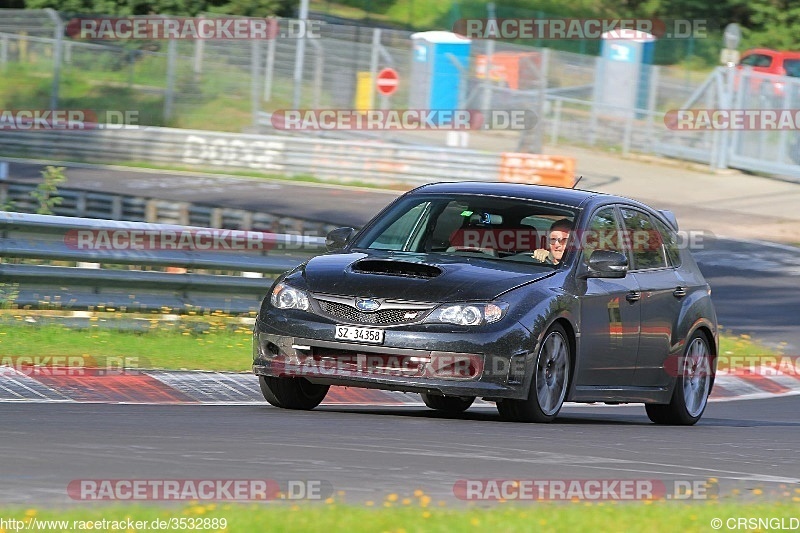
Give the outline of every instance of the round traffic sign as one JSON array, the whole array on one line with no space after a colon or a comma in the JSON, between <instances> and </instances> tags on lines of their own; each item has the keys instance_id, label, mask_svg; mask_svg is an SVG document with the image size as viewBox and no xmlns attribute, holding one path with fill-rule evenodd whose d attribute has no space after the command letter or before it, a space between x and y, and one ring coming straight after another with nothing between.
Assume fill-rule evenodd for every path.
<instances>
[{"instance_id":1,"label":"round traffic sign","mask_svg":"<svg viewBox=\"0 0 800 533\"><path fill-rule=\"evenodd\" d=\"M392 94L396 91L399 84L399 77L397 71L392 68L384 68L378 73L376 83L376 88L379 93L385 96L388 96Z\"/></svg>"},{"instance_id":2,"label":"round traffic sign","mask_svg":"<svg viewBox=\"0 0 800 533\"><path fill-rule=\"evenodd\" d=\"M729 23L726 27L724 31L723 38L725 48L730 49L737 49L739 45L741 38L741 28L738 24L734 23Z\"/></svg>"}]
</instances>

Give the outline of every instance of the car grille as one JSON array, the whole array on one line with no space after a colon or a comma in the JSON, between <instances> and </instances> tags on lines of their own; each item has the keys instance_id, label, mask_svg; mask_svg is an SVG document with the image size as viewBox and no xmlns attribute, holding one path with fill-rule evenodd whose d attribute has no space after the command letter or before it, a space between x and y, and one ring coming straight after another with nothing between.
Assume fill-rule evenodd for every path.
<instances>
[{"instance_id":1,"label":"car grille","mask_svg":"<svg viewBox=\"0 0 800 533\"><path fill-rule=\"evenodd\" d=\"M331 316L350 323L381 325L391 325L415 322L421 319L421 317L427 313L428 309L398 308L383 309L373 312L368 313L362 312L352 306L337 302L322 300L318 300L321 310L325 313Z\"/></svg>"}]
</instances>

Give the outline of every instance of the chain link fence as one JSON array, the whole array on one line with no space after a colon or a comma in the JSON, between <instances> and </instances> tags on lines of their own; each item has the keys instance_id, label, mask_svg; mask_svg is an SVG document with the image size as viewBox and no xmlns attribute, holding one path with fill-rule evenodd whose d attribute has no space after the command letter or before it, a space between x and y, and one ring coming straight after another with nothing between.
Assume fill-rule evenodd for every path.
<instances>
[{"instance_id":1,"label":"chain link fence","mask_svg":"<svg viewBox=\"0 0 800 533\"><path fill-rule=\"evenodd\" d=\"M665 112L692 105L697 92L706 84L709 75L672 66L642 65L640 94L621 105L602 103L600 84L607 59L578 52L592 49L562 50L480 39L472 41L468 60L460 63L459 109L534 111L538 121L533 130L470 132L470 140L428 131L306 131L294 132L275 130L270 119L273 111L289 109L407 109L424 100L427 88L413 81L415 42L410 31L353 26L320 22L305 39L296 38L299 21L279 19L277 38L257 40L108 40L89 42L77 39L60 30L70 17L57 18L52 11L4 10L0 31L0 69L4 78L16 81L0 87L0 108L72 108L96 110L100 122L108 111L135 112L137 124L203 130L328 137L467 147L496 151L540 152L545 145L571 144L668 155L706 161L745 163L775 150L762 150L754 154L743 140L749 135L734 136L748 159L689 154L690 147L666 154L661 145L685 146L664 123ZM388 66L397 71L400 81L397 91L389 97L379 96L375 89L376 74ZM779 154L787 164L795 133L759 137L759 145L780 142ZM701 150L715 149L720 136L695 132L701 143L687 143ZM798 104L789 98L773 102L775 107ZM750 100L746 94L740 102L743 106Z\"/></svg>"}]
</instances>

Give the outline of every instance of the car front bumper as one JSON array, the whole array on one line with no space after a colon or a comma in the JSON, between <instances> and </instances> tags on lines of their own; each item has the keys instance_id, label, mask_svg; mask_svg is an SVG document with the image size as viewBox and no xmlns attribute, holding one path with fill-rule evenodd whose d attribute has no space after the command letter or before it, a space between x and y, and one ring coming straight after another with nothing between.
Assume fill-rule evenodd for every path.
<instances>
[{"instance_id":1,"label":"car front bumper","mask_svg":"<svg viewBox=\"0 0 800 533\"><path fill-rule=\"evenodd\" d=\"M399 391L497 399L508 398L521 399L527 396L529 374L526 369L531 368L535 342L530 331L516 321L502 320L495 324L473 328L439 324L420 324L386 327L383 344L370 344L338 340L333 337L336 324L316 315L300 312L281 313L272 310L256 321L253 336L253 373L260 376L287 377L304 377L313 383Z\"/></svg>"}]
</instances>

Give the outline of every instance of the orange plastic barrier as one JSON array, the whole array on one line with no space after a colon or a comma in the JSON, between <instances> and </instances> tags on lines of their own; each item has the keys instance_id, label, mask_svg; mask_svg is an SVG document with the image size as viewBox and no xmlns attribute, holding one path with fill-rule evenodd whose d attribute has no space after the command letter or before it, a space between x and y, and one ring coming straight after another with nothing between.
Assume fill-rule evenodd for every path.
<instances>
[{"instance_id":1,"label":"orange plastic barrier","mask_svg":"<svg viewBox=\"0 0 800 533\"><path fill-rule=\"evenodd\" d=\"M575 170L576 162L574 158L563 156L506 152L502 154L498 181L546 185L571 188L575 180Z\"/></svg>"}]
</instances>

